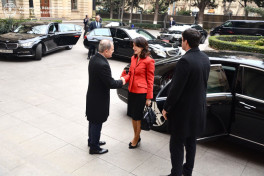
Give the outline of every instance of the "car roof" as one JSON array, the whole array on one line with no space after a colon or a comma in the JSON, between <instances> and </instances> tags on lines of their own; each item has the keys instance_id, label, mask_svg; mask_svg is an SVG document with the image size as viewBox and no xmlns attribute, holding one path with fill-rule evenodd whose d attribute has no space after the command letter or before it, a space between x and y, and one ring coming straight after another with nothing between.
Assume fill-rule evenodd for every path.
<instances>
[{"instance_id":1,"label":"car roof","mask_svg":"<svg viewBox=\"0 0 264 176\"><path fill-rule=\"evenodd\" d=\"M239 22L249 22L247 23L254 22L264 22L264 21L260 20L228 20L226 21Z\"/></svg>"},{"instance_id":2,"label":"car roof","mask_svg":"<svg viewBox=\"0 0 264 176\"><path fill-rule=\"evenodd\" d=\"M232 63L241 64L256 67L264 69L264 54L255 53L245 52L241 52L235 51L237 52L231 51L222 51L214 50L212 51L204 51L209 57L211 61L220 61Z\"/></svg>"},{"instance_id":3,"label":"car roof","mask_svg":"<svg viewBox=\"0 0 264 176\"><path fill-rule=\"evenodd\" d=\"M53 22L42 21L38 21L34 22L30 21L31 22L25 22L21 24L26 25L47 25Z\"/></svg>"},{"instance_id":4,"label":"car roof","mask_svg":"<svg viewBox=\"0 0 264 176\"><path fill-rule=\"evenodd\" d=\"M216 50L209 50L207 51L202 51L205 53L209 56L210 61L214 61L222 63L228 63L241 64L245 65L259 68L264 69L264 54L253 53L247 52L232 51L220 50L222 51ZM181 58L181 56L176 56L178 57L169 58L165 60L161 60L157 62L156 61L156 65L167 63L175 62Z\"/></svg>"}]
</instances>

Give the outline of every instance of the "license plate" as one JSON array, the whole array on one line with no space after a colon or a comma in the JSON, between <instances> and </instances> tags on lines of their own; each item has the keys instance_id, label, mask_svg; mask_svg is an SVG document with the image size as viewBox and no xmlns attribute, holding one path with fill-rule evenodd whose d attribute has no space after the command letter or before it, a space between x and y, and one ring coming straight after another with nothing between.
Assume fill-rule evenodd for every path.
<instances>
[{"instance_id":1,"label":"license plate","mask_svg":"<svg viewBox=\"0 0 264 176\"><path fill-rule=\"evenodd\" d=\"M0 53L13 53L13 50L0 50Z\"/></svg>"}]
</instances>

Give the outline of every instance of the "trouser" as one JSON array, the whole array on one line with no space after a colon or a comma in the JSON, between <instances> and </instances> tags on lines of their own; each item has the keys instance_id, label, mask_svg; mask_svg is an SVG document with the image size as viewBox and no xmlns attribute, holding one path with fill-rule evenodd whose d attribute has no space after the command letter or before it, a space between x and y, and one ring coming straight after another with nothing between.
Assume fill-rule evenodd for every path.
<instances>
[{"instance_id":1,"label":"trouser","mask_svg":"<svg viewBox=\"0 0 264 176\"><path fill-rule=\"evenodd\" d=\"M99 150L100 148L99 143L101 134L102 124L103 123L97 123L89 122L88 135L88 144L90 147L90 149L95 150Z\"/></svg>"},{"instance_id":2,"label":"trouser","mask_svg":"<svg viewBox=\"0 0 264 176\"><path fill-rule=\"evenodd\" d=\"M95 48L92 44L89 48L88 57L95 55Z\"/></svg>"},{"instance_id":3,"label":"trouser","mask_svg":"<svg viewBox=\"0 0 264 176\"><path fill-rule=\"evenodd\" d=\"M183 176L181 175L187 176L191 176L194 165L196 150L196 139L195 137L191 137L183 138L179 137L178 135L172 134L170 140L170 145L171 161L172 165L171 174L173 176ZM184 155L184 148L185 146L186 154L186 161L183 165Z\"/></svg>"}]
</instances>

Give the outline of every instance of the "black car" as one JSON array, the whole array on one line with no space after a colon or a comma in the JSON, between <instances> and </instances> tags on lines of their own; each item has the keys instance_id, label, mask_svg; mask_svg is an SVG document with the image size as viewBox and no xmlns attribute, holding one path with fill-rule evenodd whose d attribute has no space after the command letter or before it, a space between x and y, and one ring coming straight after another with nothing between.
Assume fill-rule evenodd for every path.
<instances>
[{"instance_id":1,"label":"black car","mask_svg":"<svg viewBox=\"0 0 264 176\"><path fill-rule=\"evenodd\" d=\"M108 39L114 42L114 51L113 56L120 57L127 60L130 60L134 52L132 42L133 39L140 36L145 38L148 42L151 55L153 59L161 59L180 55L180 51L178 47L160 40L155 37L145 30L144 29L140 29L127 27L112 27L108 28L97 28L92 31L87 35L86 35L83 43L86 48L89 49L89 45L93 45L97 50L99 42L103 39Z\"/></svg>"},{"instance_id":2,"label":"black car","mask_svg":"<svg viewBox=\"0 0 264 176\"><path fill-rule=\"evenodd\" d=\"M171 43L175 43L176 45L181 46L182 34L182 32L189 28L193 28L197 30L201 33L201 39L200 43L203 44L205 41L208 35L207 31L203 29L200 25L194 24L176 24L176 25L169 28L170 29L165 29L164 31L160 32L160 36L157 37L163 40Z\"/></svg>"},{"instance_id":3,"label":"black car","mask_svg":"<svg viewBox=\"0 0 264 176\"><path fill-rule=\"evenodd\" d=\"M82 28L81 26L73 24L69 24L42 22L27 22L22 24L16 29L12 32L0 35L0 55L22 57L31 57L37 60L41 60L43 54L49 53L53 51L61 48L72 49L73 45L75 45L80 37Z\"/></svg>"},{"instance_id":4,"label":"black car","mask_svg":"<svg viewBox=\"0 0 264 176\"><path fill-rule=\"evenodd\" d=\"M204 133L200 138L205 138L228 135L258 144L264 146L264 59L263 61L264 55L260 54L255 54L240 52L235 53L226 51L209 51L205 53L209 56L211 64L211 68L209 76L207 92L207 112L206 129ZM157 115L156 123L153 128L156 131L166 132L167 124L161 113L163 108L163 105L167 97L170 86L171 80L175 66L180 57L176 57L173 59L160 61L155 63L154 92L154 96L152 106ZM117 94L122 101L127 102L127 97L128 93L127 88L127 84L121 89L117 89ZM128 70L129 66L124 69Z\"/></svg>"},{"instance_id":5,"label":"black car","mask_svg":"<svg viewBox=\"0 0 264 176\"><path fill-rule=\"evenodd\" d=\"M227 21L221 25L212 29L210 32L210 34L211 36L216 35L246 35L263 36L264 34L264 21L250 20L229 20Z\"/></svg>"}]
</instances>

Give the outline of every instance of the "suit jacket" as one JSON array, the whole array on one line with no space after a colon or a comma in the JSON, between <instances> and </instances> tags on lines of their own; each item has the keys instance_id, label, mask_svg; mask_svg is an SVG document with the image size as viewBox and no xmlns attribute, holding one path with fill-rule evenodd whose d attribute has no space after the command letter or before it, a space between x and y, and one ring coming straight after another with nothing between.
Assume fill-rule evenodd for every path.
<instances>
[{"instance_id":1,"label":"suit jacket","mask_svg":"<svg viewBox=\"0 0 264 176\"><path fill-rule=\"evenodd\" d=\"M206 117L206 99L207 83L210 70L210 64L208 56L199 50L199 48L193 48L186 52L178 62L176 65L174 73L172 80L171 87L166 101L164 105L164 109L168 112L168 126L170 132L182 137L195 137L200 135L203 131L205 127Z\"/></svg>"},{"instance_id":2,"label":"suit jacket","mask_svg":"<svg viewBox=\"0 0 264 176\"><path fill-rule=\"evenodd\" d=\"M110 66L106 58L100 54L98 53L93 57L92 57L89 63L88 69L89 75L89 84L86 99L86 112L87 120L96 123L102 123L106 121L109 115L110 93L110 89L121 88L123 83L122 84L122 80L115 80L112 78Z\"/></svg>"},{"instance_id":3,"label":"suit jacket","mask_svg":"<svg viewBox=\"0 0 264 176\"><path fill-rule=\"evenodd\" d=\"M137 93L147 93L146 99L152 99L153 97L153 92L154 74L155 68L154 64L155 62L152 58L148 56L144 59L140 59L138 63L137 62L137 58L136 58L133 56L132 55L130 69L129 68L129 72L127 75L124 71L122 74L123 75L127 83L129 80L129 85L128 89L130 92Z\"/></svg>"},{"instance_id":4,"label":"suit jacket","mask_svg":"<svg viewBox=\"0 0 264 176\"><path fill-rule=\"evenodd\" d=\"M98 27L96 27L96 21L92 21L89 26L88 32L89 30L89 32ZM99 23L99 27L98 28L101 28L102 26L100 22L97 23Z\"/></svg>"},{"instance_id":5,"label":"suit jacket","mask_svg":"<svg viewBox=\"0 0 264 176\"><path fill-rule=\"evenodd\" d=\"M175 25L176 25L175 21L173 20L174 21L170 21L170 27L174 26Z\"/></svg>"}]
</instances>

